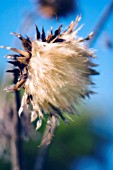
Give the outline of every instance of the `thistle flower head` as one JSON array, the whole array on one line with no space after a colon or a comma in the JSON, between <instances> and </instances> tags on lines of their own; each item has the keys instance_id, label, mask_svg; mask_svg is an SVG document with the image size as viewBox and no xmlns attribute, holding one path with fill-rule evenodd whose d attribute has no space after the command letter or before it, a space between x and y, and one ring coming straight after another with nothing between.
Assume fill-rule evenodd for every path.
<instances>
[{"instance_id":1,"label":"thistle flower head","mask_svg":"<svg viewBox=\"0 0 113 170\"><path fill-rule=\"evenodd\" d=\"M90 90L92 83L91 76L99 73L93 68L97 65L92 62L92 57L94 57L94 53L85 43L85 41L91 39L92 33L86 38L82 39L82 38L77 37L77 31L75 28L80 18L78 16L75 21L71 23L67 29L63 32L61 32L62 25L53 33L51 28L49 35L46 36L43 27L42 29L42 33L41 35L36 25L36 40L32 40L30 37L25 38L20 35L21 34L13 33L16 36L21 40L23 46L23 50L2 46L5 48L13 51L19 54L8 55L7 58L12 60L8 62L12 64L16 67L14 70L8 70L8 72L12 72L18 75L18 80L16 84L12 86L6 87L6 91L13 91L18 90L23 87L24 91L24 94L22 98L21 106L19 111L19 115L21 114L25 106L32 105L31 116L31 122L38 118L37 129L40 127L45 113L47 114L49 118L48 123L52 124L52 116L55 116L56 122L60 116L66 123L65 114L72 114L76 113L75 106L80 100L82 98L86 98L84 97L94 93Z\"/></svg>"}]
</instances>

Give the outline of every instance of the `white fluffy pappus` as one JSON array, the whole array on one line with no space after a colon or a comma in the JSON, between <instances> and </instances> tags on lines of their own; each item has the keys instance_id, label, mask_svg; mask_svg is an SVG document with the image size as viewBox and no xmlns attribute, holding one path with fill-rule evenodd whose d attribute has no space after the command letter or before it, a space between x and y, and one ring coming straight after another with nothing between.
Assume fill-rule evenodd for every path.
<instances>
[{"instance_id":1,"label":"white fluffy pappus","mask_svg":"<svg viewBox=\"0 0 113 170\"><path fill-rule=\"evenodd\" d=\"M28 78L25 85L25 91L27 94L31 94L33 97L33 108L39 112L38 108L42 107L45 112L50 113L50 112L55 113L52 109L49 104L50 104L67 112L70 112L70 108L74 111L73 109L75 104L79 101L81 95L85 96L85 94L89 89L89 85L91 85L91 80L89 75L91 74L90 67L90 57L93 56L93 52L84 46L77 42L78 41L72 40L74 41L70 41L59 43L54 43L50 44L44 42L44 43L40 45L40 42L32 42L32 57L30 60L28 70Z\"/></svg>"}]
</instances>

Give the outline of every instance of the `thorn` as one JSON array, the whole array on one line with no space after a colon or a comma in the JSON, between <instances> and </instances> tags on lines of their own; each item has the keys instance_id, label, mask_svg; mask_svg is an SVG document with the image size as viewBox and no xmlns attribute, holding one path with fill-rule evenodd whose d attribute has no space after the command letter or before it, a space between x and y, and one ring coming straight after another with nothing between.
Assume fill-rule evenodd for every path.
<instances>
[{"instance_id":1,"label":"thorn","mask_svg":"<svg viewBox=\"0 0 113 170\"><path fill-rule=\"evenodd\" d=\"M51 27L50 31L53 36L53 27Z\"/></svg>"},{"instance_id":2,"label":"thorn","mask_svg":"<svg viewBox=\"0 0 113 170\"><path fill-rule=\"evenodd\" d=\"M79 42L81 42L86 41L91 39L93 35L93 32L91 32L88 36L88 37L80 39Z\"/></svg>"},{"instance_id":3,"label":"thorn","mask_svg":"<svg viewBox=\"0 0 113 170\"><path fill-rule=\"evenodd\" d=\"M27 39L26 39L31 45L31 41L29 37L27 36L26 35Z\"/></svg>"},{"instance_id":4,"label":"thorn","mask_svg":"<svg viewBox=\"0 0 113 170\"><path fill-rule=\"evenodd\" d=\"M11 50L11 47L4 46L0 46L0 48L4 48L8 50Z\"/></svg>"},{"instance_id":5,"label":"thorn","mask_svg":"<svg viewBox=\"0 0 113 170\"><path fill-rule=\"evenodd\" d=\"M46 40L44 28L42 26L42 35L41 39L42 37L42 42L45 42Z\"/></svg>"},{"instance_id":6,"label":"thorn","mask_svg":"<svg viewBox=\"0 0 113 170\"><path fill-rule=\"evenodd\" d=\"M68 28L67 32L66 33L66 34L70 34L73 30L75 26L76 22L77 21L74 22L72 21Z\"/></svg>"},{"instance_id":7,"label":"thorn","mask_svg":"<svg viewBox=\"0 0 113 170\"><path fill-rule=\"evenodd\" d=\"M6 70L6 72L15 74L19 74L21 72L17 69L12 69L14 70Z\"/></svg>"},{"instance_id":8,"label":"thorn","mask_svg":"<svg viewBox=\"0 0 113 170\"><path fill-rule=\"evenodd\" d=\"M19 49L5 46L0 46L0 48L4 48L8 50L11 50L24 56L27 58L30 58L30 54L26 51L19 50Z\"/></svg>"},{"instance_id":9,"label":"thorn","mask_svg":"<svg viewBox=\"0 0 113 170\"><path fill-rule=\"evenodd\" d=\"M37 25L35 25L36 33L35 37L36 35L36 40L39 40L40 38L40 33L38 29Z\"/></svg>"},{"instance_id":10,"label":"thorn","mask_svg":"<svg viewBox=\"0 0 113 170\"><path fill-rule=\"evenodd\" d=\"M81 19L81 15L79 16L77 16L75 22L78 23Z\"/></svg>"},{"instance_id":11,"label":"thorn","mask_svg":"<svg viewBox=\"0 0 113 170\"><path fill-rule=\"evenodd\" d=\"M37 130L41 127L42 123L42 119L39 119L37 122L36 126L36 130Z\"/></svg>"},{"instance_id":12,"label":"thorn","mask_svg":"<svg viewBox=\"0 0 113 170\"><path fill-rule=\"evenodd\" d=\"M89 39L91 39L94 34L94 32L92 32L88 35Z\"/></svg>"},{"instance_id":13,"label":"thorn","mask_svg":"<svg viewBox=\"0 0 113 170\"><path fill-rule=\"evenodd\" d=\"M63 25L60 25L58 29L55 31L54 35L55 37L59 35L61 31L61 29Z\"/></svg>"},{"instance_id":14,"label":"thorn","mask_svg":"<svg viewBox=\"0 0 113 170\"><path fill-rule=\"evenodd\" d=\"M53 35L51 33L50 31L50 33L46 38L46 42L49 43L52 39Z\"/></svg>"},{"instance_id":15,"label":"thorn","mask_svg":"<svg viewBox=\"0 0 113 170\"><path fill-rule=\"evenodd\" d=\"M17 61L6 61L9 63L15 65L13 66L17 66L21 64Z\"/></svg>"},{"instance_id":16,"label":"thorn","mask_svg":"<svg viewBox=\"0 0 113 170\"><path fill-rule=\"evenodd\" d=\"M89 62L89 65L92 67L96 67L100 65L98 64L94 64L96 63Z\"/></svg>"},{"instance_id":17,"label":"thorn","mask_svg":"<svg viewBox=\"0 0 113 170\"><path fill-rule=\"evenodd\" d=\"M20 108L18 112L19 117L20 117L23 111L23 107L20 107Z\"/></svg>"},{"instance_id":18,"label":"thorn","mask_svg":"<svg viewBox=\"0 0 113 170\"><path fill-rule=\"evenodd\" d=\"M15 60L20 56L15 54L10 54L3 57L6 57L4 58Z\"/></svg>"},{"instance_id":19,"label":"thorn","mask_svg":"<svg viewBox=\"0 0 113 170\"><path fill-rule=\"evenodd\" d=\"M15 89L15 85L10 85L12 86L7 86L4 90L7 92L13 92L17 89Z\"/></svg>"},{"instance_id":20,"label":"thorn","mask_svg":"<svg viewBox=\"0 0 113 170\"><path fill-rule=\"evenodd\" d=\"M18 37L21 41L23 38L24 37L20 36L22 35L14 32L9 33L11 34Z\"/></svg>"},{"instance_id":21,"label":"thorn","mask_svg":"<svg viewBox=\"0 0 113 170\"><path fill-rule=\"evenodd\" d=\"M28 37L26 40L23 36L22 38L22 35L14 32L11 32L11 34L17 36L22 42L23 47L25 51L31 51L31 42L29 42Z\"/></svg>"},{"instance_id":22,"label":"thorn","mask_svg":"<svg viewBox=\"0 0 113 170\"><path fill-rule=\"evenodd\" d=\"M99 71L98 73L97 71L93 69L89 69L90 74L93 75L99 75Z\"/></svg>"},{"instance_id":23,"label":"thorn","mask_svg":"<svg viewBox=\"0 0 113 170\"><path fill-rule=\"evenodd\" d=\"M31 116L31 122L35 121L37 119L38 115L38 114L36 111L32 111Z\"/></svg>"},{"instance_id":24,"label":"thorn","mask_svg":"<svg viewBox=\"0 0 113 170\"><path fill-rule=\"evenodd\" d=\"M12 64L16 67L18 67L22 70L25 66L26 65L17 61L8 61L8 63Z\"/></svg>"}]
</instances>

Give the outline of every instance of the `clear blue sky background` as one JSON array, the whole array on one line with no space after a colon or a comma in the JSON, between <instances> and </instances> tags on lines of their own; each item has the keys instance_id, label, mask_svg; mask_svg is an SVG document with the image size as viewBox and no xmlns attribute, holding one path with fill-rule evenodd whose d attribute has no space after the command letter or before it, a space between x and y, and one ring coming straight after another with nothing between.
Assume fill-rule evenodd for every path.
<instances>
[{"instance_id":1,"label":"clear blue sky background","mask_svg":"<svg viewBox=\"0 0 113 170\"><path fill-rule=\"evenodd\" d=\"M100 76L95 77L94 79L96 82L96 86L95 90L98 94L91 97L91 99L85 102L88 106L89 102L91 106L93 105L94 110L98 112L101 112L109 117L111 115L113 115L113 48L112 50L108 50L105 46L104 39L104 32L108 32L111 37L112 41L113 39L113 14L112 14L105 26L103 31L96 43L93 47L96 51L97 59L94 61L99 64L98 71L100 72ZM11 45L13 40L13 36L9 33L14 31L14 32L19 30L19 26L22 21L23 16L26 16L26 13L35 11L35 9L31 0L0 0L0 45L5 45L9 46ZM81 14L82 18L80 22L80 24L84 23L84 27L82 29L79 33L80 36L84 36L86 37L95 27L95 26L99 20L99 16L101 15L104 8L109 4L111 0L81 0L79 1L80 7L80 12L77 14ZM53 20L45 19L38 16L37 16L31 29L32 31L34 28L34 24L36 23L40 28L43 24L48 31L50 27L53 24L55 28L59 23L63 23L64 27L62 28L65 28L70 22L70 21L75 19L75 14L74 14L69 17L64 19L60 19L58 24L55 20ZM6 59L3 57L10 52L3 49L0 49L1 62L0 63L0 69L1 75L3 75L3 71L6 67ZM13 42L13 46L15 45Z\"/></svg>"}]
</instances>

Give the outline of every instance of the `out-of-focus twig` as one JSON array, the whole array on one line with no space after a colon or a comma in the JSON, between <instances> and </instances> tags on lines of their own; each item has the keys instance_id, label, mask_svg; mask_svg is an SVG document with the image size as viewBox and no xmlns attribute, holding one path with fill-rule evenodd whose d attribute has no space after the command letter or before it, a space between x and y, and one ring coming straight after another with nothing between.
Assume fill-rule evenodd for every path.
<instances>
[{"instance_id":1,"label":"out-of-focus twig","mask_svg":"<svg viewBox=\"0 0 113 170\"><path fill-rule=\"evenodd\" d=\"M102 14L93 31L94 31L94 34L91 40L90 41L90 46L93 46L97 40L105 25L111 15L113 11L113 1L111 1L109 5L108 3L108 6L104 9Z\"/></svg>"}]
</instances>

